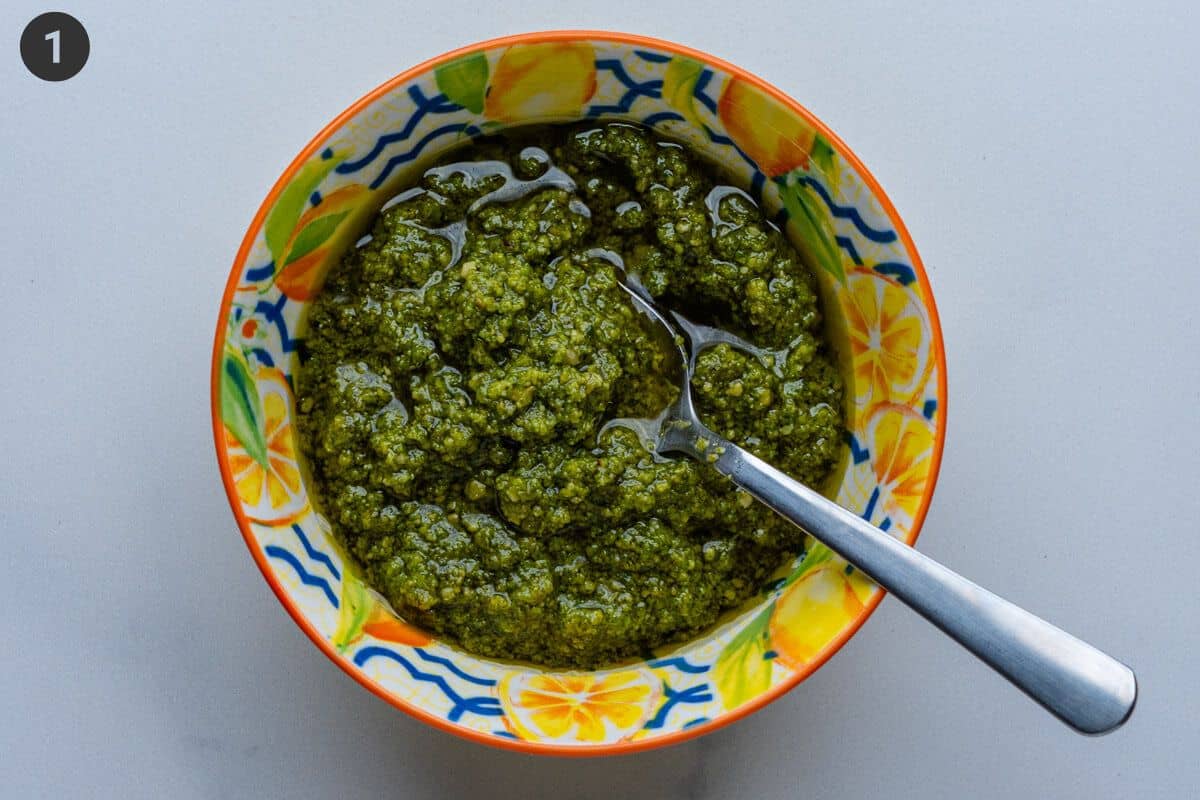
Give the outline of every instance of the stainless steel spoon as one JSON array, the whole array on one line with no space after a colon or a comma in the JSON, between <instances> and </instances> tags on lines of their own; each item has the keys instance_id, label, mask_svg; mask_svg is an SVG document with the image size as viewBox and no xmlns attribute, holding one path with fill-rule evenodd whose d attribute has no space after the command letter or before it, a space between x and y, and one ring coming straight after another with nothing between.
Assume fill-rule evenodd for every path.
<instances>
[{"instance_id":1,"label":"stainless steel spoon","mask_svg":"<svg viewBox=\"0 0 1200 800\"><path fill-rule=\"evenodd\" d=\"M673 311L662 309L634 277L618 269L620 280L636 307L660 328L672 351L678 351L676 380L680 395L660 418L654 450L661 455L682 454L712 466L736 484L837 553L942 630L1071 727L1084 734L1101 735L1121 726L1133 712L1137 695L1136 677L1129 667L1032 614L982 588L889 535L707 428L700 420L692 403L691 378L698 353L721 342L760 355L762 351L723 331L694 324Z\"/></svg>"}]
</instances>

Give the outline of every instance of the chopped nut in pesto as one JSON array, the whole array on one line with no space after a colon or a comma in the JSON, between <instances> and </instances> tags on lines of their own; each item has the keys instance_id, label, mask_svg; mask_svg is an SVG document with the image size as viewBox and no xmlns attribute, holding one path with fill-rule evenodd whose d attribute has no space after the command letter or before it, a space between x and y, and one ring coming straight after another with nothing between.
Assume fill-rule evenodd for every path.
<instances>
[{"instance_id":1,"label":"chopped nut in pesto","mask_svg":"<svg viewBox=\"0 0 1200 800\"><path fill-rule=\"evenodd\" d=\"M300 440L318 490L320 508L374 586L401 615L484 656L525 660L556 667L594 667L690 637L760 590L773 571L802 547L804 535L702 463L654 458L631 427L605 424L615 418L653 418L676 392L664 375L667 355L617 283L613 254L658 298L702 323L726 327L773 354L770 361L720 345L699 357L693 384L699 415L710 427L812 486L826 479L839 455L842 426L841 383L824 340L813 276L752 200L682 148L626 124L526 129L474 142L384 207L367 237L335 266L310 311L297 381Z\"/></svg>"}]
</instances>

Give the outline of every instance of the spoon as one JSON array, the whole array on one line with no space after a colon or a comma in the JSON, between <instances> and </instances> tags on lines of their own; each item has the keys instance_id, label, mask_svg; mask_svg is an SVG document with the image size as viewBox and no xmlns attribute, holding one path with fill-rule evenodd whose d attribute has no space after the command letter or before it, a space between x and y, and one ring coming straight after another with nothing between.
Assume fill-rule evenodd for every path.
<instances>
[{"instance_id":1,"label":"spoon","mask_svg":"<svg viewBox=\"0 0 1200 800\"><path fill-rule=\"evenodd\" d=\"M661 308L634 276L618 268L619 281L636 306L670 343L667 349L675 355L672 376L679 389L678 399L661 414L654 451L660 456L681 454L711 465L721 474L844 558L1081 734L1100 735L1119 728L1131 715L1138 695L1135 675L1129 667L1023 609L982 588L884 532L709 429L700 421L692 401L691 378L699 352L723 343L759 356L764 352L728 332L695 324L676 312Z\"/></svg>"}]
</instances>

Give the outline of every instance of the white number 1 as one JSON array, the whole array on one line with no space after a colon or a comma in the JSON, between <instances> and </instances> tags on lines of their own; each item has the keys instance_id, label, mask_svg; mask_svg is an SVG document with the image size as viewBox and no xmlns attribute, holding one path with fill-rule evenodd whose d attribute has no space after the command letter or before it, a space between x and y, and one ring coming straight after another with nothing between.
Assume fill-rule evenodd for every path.
<instances>
[{"instance_id":1,"label":"white number 1","mask_svg":"<svg viewBox=\"0 0 1200 800\"><path fill-rule=\"evenodd\" d=\"M60 63L60 30L55 30L45 35L45 40L52 42L52 63L56 64Z\"/></svg>"}]
</instances>

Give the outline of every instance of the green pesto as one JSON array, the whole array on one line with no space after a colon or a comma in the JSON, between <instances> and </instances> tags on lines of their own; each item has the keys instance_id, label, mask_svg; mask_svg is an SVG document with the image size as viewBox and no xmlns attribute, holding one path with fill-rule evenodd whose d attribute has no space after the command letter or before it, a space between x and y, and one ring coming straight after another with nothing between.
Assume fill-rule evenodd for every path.
<instances>
[{"instance_id":1,"label":"green pesto","mask_svg":"<svg viewBox=\"0 0 1200 800\"><path fill-rule=\"evenodd\" d=\"M841 382L823 340L814 277L747 195L725 184L685 150L630 125L611 124L594 127L544 127L477 142L425 176L381 211L370 234L333 269L310 314L297 384L301 441L327 518L375 587L402 616L481 655L525 660L557 667L594 667L692 636L755 593L803 543L803 535L703 464L654 458L630 425L604 425L613 419L654 417L676 393L663 377L665 352L618 284L614 263L623 262L656 296L701 322L727 327L772 354L757 357L722 346L700 356L694 379L697 406L708 425L812 486L822 483L838 459L842 426Z\"/></svg>"}]
</instances>

